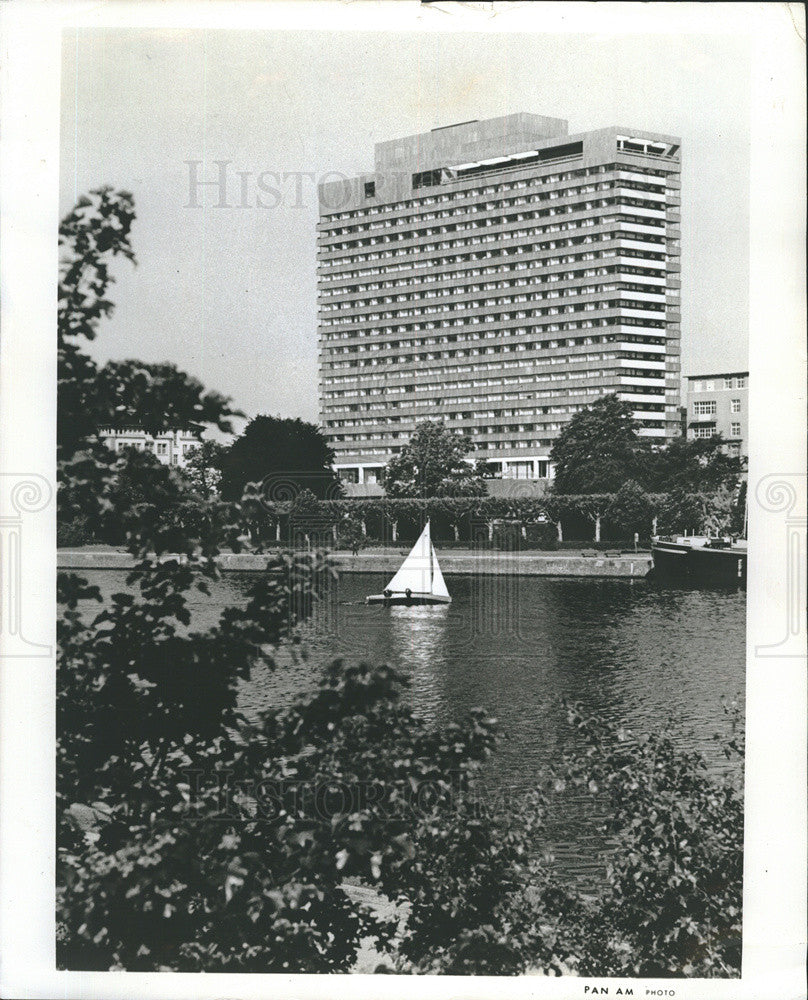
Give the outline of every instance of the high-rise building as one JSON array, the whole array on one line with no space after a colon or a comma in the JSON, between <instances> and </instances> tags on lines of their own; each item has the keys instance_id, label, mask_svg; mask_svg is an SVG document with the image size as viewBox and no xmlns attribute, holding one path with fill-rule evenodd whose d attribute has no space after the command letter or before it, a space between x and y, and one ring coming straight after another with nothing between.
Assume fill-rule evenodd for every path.
<instances>
[{"instance_id":1,"label":"high-rise building","mask_svg":"<svg viewBox=\"0 0 808 1000\"><path fill-rule=\"evenodd\" d=\"M642 433L661 442L679 433L680 337L680 141L674 137L615 126L569 136L566 121L528 114L463 123L375 145L375 172L319 186L318 269L321 422L344 479L372 483L422 419L442 419L450 429L468 433L475 445L474 458L488 460L504 477L541 478L551 474L549 455L555 437L574 412L612 391L631 404Z\"/></svg>"}]
</instances>

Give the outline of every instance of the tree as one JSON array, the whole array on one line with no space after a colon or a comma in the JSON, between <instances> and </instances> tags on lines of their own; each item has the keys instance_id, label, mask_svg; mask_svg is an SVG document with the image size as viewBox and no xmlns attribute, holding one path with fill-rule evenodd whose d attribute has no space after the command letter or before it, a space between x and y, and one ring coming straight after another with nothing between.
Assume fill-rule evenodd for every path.
<instances>
[{"instance_id":1,"label":"tree","mask_svg":"<svg viewBox=\"0 0 808 1000\"><path fill-rule=\"evenodd\" d=\"M725 444L720 434L709 438L690 439L682 436L674 439L656 453L648 452L643 456L641 474L643 484L652 492L667 492L678 489L693 493L713 493L724 487L734 489L738 484L743 468L742 460L739 456L727 455L724 450Z\"/></svg>"},{"instance_id":2,"label":"tree","mask_svg":"<svg viewBox=\"0 0 808 1000\"><path fill-rule=\"evenodd\" d=\"M110 272L111 261L118 256L136 263L130 232L136 216L131 193L104 186L79 199L72 211L62 220L59 231L58 354L57 443L60 459L68 460L76 450L93 445L99 428L108 425L136 424L151 432L186 426L193 422L213 424L223 431L232 432L230 417L244 415L231 407L229 399L215 392L207 392L199 381L169 364L146 364L135 360L111 361L100 369L80 346L95 339L100 321L111 316L115 307L106 295L115 278Z\"/></svg>"},{"instance_id":3,"label":"tree","mask_svg":"<svg viewBox=\"0 0 808 1000\"><path fill-rule=\"evenodd\" d=\"M339 497L342 491L341 484L333 469L334 455L319 428L298 418L292 419L261 415L254 418L223 456L221 492L224 499L240 500L247 483L262 482L265 497L268 501L291 500L300 490L309 489L319 499Z\"/></svg>"},{"instance_id":4,"label":"tree","mask_svg":"<svg viewBox=\"0 0 808 1000\"><path fill-rule=\"evenodd\" d=\"M102 187L79 199L73 210L62 220L59 230L60 253L57 320L58 355L57 444L60 458L69 458L75 450L94 436L97 430L97 366L79 347L79 340L92 341L96 335L99 322L113 313L113 304L106 296L109 287L115 280L109 271L110 261L118 255L136 263L129 235L135 216L132 194Z\"/></svg>"},{"instance_id":5,"label":"tree","mask_svg":"<svg viewBox=\"0 0 808 1000\"><path fill-rule=\"evenodd\" d=\"M475 474L480 478L486 480L496 478L498 473L498 465L485 459L476 459L474 466Z\"/></svg>"},{"instance_id":6,"label":"tree","mask_svg":"<svg viewBox=\"0 0 808 1000\"><path fill-rule=\"evenodd\" d=\"M130 359L122 361L109 361L97 374L95 398L98 426L108 423L119 426L134 424L153 434L166 429L185 428L193 424L209 424L226 433L233 433L231 417L244 417L242 412L232 407L230 399L214 391L207 391L199 380L180 370L172 363L149 364Z\"/></svg>"},{"instance_id":7,"label":"tree","mask_svg":"<svg viewBox=\"0 0 808 1000\"><path fill-rule=\"evenodd\" d=\"M360 549L364 547L366 540L362 530L361 522L355 517L346 514L338 523L338 542L341 548L349 549L356 556Z\"/></svg>"},{"instance_id":8,"label":"tree","mask_svg":"<svg viewBox=\"0 0 808 1000\"><path fill-rule=\"evenodd\" d=\"M625 534L630 535L636 532L642 536L650 535L651 521L653 515L651 502L647 494L638 483L632 480L627 480L620 488L614 496L606 510L605 515L609 522L619 531Z\"/></svg>"},{"instance_id":9,"label":"tree","mask_svg":"<svg viewBox=\"0 0 808 1000\"><path fill-rule=\"evenodd\" d=\"M226 449L224 445L214 441L206 440L188 454L183 472L185 477L195 492L208 499L219 495L220 485L222 476L221 467Z\"/></svg>"},{"instance_id":10,"label":"tree","mask_svg":"<svg viewBox=\"0 0 808 1000\"><path fill-rule=\"evenodd\" d=\"M408 443L388 463L385 476L385 489L388 497L422 497L483 496L487 492L481 476L465 459L473 447L469 438L451 431L441 422L425 421L418 425Z\"/></svg>"},{"instance_id":11,"label":"tree","mask_svg":"<svg viewBox=\"0 0 808 1000\"><path fill-rule=\"evenodd\" d=\"M586 409L578 411L563 428L553 446L550 456L555 465L554 490L559 493L582 494L616 492L627 479L633 478L640 454L647 448L637 433L637 427L629 404L619 400L616 394L610 394L599 399Z\"/></svg>"},{"instance_id":12,"label":"tree","mask_svg":"<svg viewBox=\"0 0 808 1000\"><path fill-rule=\"evenodd\" d=\"M115 455L97 435L102 426L134 423L152 432L196 422L211 423L224 430L230 429L229 417L239 415L224 396L206 391L201 383L170 364L150 365L134 361L110 362L100 369L81 347L96 338L100 322L112 314L114 306L106 295L114 280L109 267L116 256L135 263L130 231L136 215L131 194L104 186L81 198L60 224L59 239L57 447L58 467L58 516L60 541L122 540L140 515L162 522L163 529L176 530L193 514L193 504L201 517L201 495L186 491L181 477L132 454ZM180 506L185 508L181 520L170 523Z\"/></svg>"}]
</instances>

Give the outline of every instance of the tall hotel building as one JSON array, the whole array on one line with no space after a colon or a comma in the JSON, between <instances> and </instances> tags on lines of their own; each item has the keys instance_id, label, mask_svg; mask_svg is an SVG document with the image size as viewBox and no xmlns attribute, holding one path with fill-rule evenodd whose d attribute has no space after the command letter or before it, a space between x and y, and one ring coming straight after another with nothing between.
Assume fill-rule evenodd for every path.
<instances>
[{"instance_id":1,"label":"tall hotel building","mask_svg":"<svg viewBox=\"0 0 808 1000\"><path fill-rule=\"evenodd\" d=\"M486 459L504 477L543 478L551 474L549 452L561 428L573 413L612 391L631 404L642 434L663 442L678 433L680 366L680 141L675 137L616 127L569 135L566 121L527 114L459 124L375 145L375 172L320 184L318 236L319 349L321 422L343 479L375 483L390 457L404 445L420 420L439 419L472 437L475 459Z\"/></svg>"}]
</instances>

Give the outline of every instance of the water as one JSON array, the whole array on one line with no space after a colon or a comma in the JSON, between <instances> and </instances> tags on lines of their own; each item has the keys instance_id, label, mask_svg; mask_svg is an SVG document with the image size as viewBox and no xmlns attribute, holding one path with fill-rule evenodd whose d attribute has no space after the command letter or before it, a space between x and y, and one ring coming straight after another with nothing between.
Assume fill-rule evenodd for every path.
<instances>
[{"instance_id":1,"label":"water","mask_svg":"<svg viewBox=\"0 0 808 1000\"><path fill-rule=\"evenodd\" d=\"M627 727L638 737L669 725L682 748L701 750L714 770L727 766L712 735L725 728L722 700L743 702L745 651L745 593L738 591L671 589L641 581L527 577L449 577L452 605L435 607L370 607L363 604L365 595L382 592L387 575L346 573L335 585L312 622L303 629L306 660L282 653L277 671L260 670L241 688L240 705L248 716L288 700L316 683L316 665L334 658L392 664L413 680L407 696L418 714L437 724L459 719L469 708L482 707L499 720L505 740L486 768L485 781L490 789L528 791L573 745L574 738L559 702L562 696ZM564 800L550 819L547 842L563 871L591 885L599 881L607 845L582 800ZM241 601L252 574L227 574L209 597L195 594L191 606L194 629L213 624L224 605ZM99 571L84 574L107 595L125 588L125 572Z\"/></svg>"}]
</instances>

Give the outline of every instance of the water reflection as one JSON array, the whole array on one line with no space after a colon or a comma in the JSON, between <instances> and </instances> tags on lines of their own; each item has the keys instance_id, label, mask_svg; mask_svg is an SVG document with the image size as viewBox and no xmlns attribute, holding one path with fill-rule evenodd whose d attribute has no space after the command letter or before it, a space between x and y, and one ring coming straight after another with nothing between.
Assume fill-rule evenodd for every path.
<instances>
[{"instance_id":1,"label":"water reflection","mask_svg":"<svg viewBox=\"0 0 808 1000\"><path fill-rule=\"evenodd\" d=\"M443 667L448 657L446 646L447 627L450 605L435 606L395 606L381 610L389 615L389 633L391 660L399 666L406 664L406 671L410 677L412 685L409 696L432 714L445 697L442 683Z\"/></svg>"}]
</instances>

